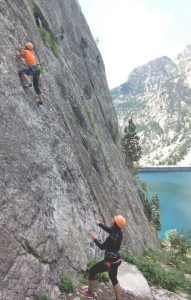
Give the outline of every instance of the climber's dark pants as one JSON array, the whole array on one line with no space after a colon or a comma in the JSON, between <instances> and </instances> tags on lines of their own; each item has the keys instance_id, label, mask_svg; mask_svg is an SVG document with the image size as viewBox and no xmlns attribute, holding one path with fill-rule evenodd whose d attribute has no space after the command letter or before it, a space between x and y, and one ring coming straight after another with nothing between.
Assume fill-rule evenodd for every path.
<instances>
[{"instance_id":1,"label":"climber's dark pants","mask_svg":"<svg viewBox=\"0 0 191 300\"><path fill-rule=\"evenodd\" d=\"M34 68L33 66L33 86L37 95L40 95L41 93L41 91L39 87L40 81L40 70L37 70L39 69L35 66Z\"/></svg>"},{"instance_id":2,"label":"climber's dark pants","mask_svg":"<svg viewBox=\"0 0 191 300\"><path fill-rule=\"evenodd\" d=\"M22 75L25 74L29 76L33 76L33 86L35 91L37 95L40 95L41 93L41 91L39 87L40 81L40 71L37 67L36 65L32 65L34 66L24 68L19 71L18 73L21 79L22 79Z\"/></svg>"},{"instance_id":3,"label":"climber's dark pants","mask_svg":"<svg viewBox=\"0 0 191 300\"><path fill-rule=\"evenodd\" d=\"M99 262L89 269L89 280L95 280L96 278L96 274L108 271L109 277L111 281L113 286L115 286L118 282L117 278L117 274L118 268L121 263L121 260L120 262L115 264L111 264L111 267L108 268L104 259L103 261Z\"/></svg>"}]
</instances>

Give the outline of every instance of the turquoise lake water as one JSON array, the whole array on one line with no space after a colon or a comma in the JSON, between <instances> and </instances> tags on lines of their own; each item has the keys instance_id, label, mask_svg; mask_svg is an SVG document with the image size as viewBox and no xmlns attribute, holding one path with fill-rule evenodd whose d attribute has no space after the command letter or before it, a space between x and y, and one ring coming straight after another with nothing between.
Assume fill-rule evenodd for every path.
<instances>
[{"instance_id":1,"label":"turquoise lake water","mask_svg":"<svg viewBox=\"0 0 191 300\"><path fill-rule=\"evenodd\" d=\"M177 229L180 233L184 232L188 232L191 228L191 171L172 171L170 172L149 172L139 173L138 175L141 180L146 182L148 187L150 197L155 191L158 195L160 200L160 209L162 228L159 235L163 238L166 230L173 229Z\"/></svg>"}]
</instances>

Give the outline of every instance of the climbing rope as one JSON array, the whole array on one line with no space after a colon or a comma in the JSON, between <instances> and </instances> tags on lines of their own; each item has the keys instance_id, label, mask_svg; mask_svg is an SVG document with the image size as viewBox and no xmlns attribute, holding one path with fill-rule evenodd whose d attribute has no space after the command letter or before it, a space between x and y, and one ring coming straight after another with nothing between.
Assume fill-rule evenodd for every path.
<instances>
[{"instance_id":1,"label":"climbing rope","mask_svg":"<svg viewBox=\"0 0 191 300\"><path fill-rule=\"evenodd\" d=\"M95 259L99 259L99 249L100 248L96 247L95 254ZM99 241L101 231L101 227L99 227L98 235L98 239Z\"/></svg>"}]
</instances>

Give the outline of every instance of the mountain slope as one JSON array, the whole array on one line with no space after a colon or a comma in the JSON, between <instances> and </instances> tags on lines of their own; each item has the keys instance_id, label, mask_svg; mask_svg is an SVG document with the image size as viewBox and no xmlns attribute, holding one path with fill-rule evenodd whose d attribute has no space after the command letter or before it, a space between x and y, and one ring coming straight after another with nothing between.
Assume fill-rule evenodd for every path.
<instances>
[{"instance_id":1,"label":"mountain slope","mask_svg":"<svg viewBox=\"0 0 191 300\"><path fill-rule=\"evenodd\" d=\"M130 74L127 82L116 88L111 91L114 103L117 113L120 127L123 128L127 125L129 117L133 117L138 132L141 138L143 152L142 165L173 164L182 163L182 161L189 153L191 149L191 125L190 116L191 110L190 106L191 102L191 46L188 46L174 61L167 57L162 57L152 61L145 65L137 68ZM186 162L191 165L191 158Z\"/></svg>"},{"instance_id":2,"label":"mountain slope","mask_svg":"<svg viewBox=\"0 0 191 300\"><path fill-rule=\"evenodd\" d=\"M124 241L134 253L139 253L145 247L157 247L157 240L145 217L142 204L138 196L130 174L124 165L122 154L119 148L117 119L106 80L103 62L77 1L73 0L60 0L50 1L44 0L26 1L0 0L0 9L1 54L0 63L0 156L1 160L0 171L0 300L34 300L39 292L47 291L58 282L62 273L76 276L81 270L86 268L87 256L95 254L95 245L91 242L90 233L97 230L95 223L97 217L103 222L110 222L111 215L122 212L128 219L128 226L124 233ZM44 105L39 108L36 104L33 89L23 90L20 84L15 56L14 45L22 46L28 39L34 44L36 57L46 65L42 74L42 87L44 98ZM33 15L36 11L44 28L54 42L54 46L47 40L43 42ZM58 49L54 51L56 42Z\"/></svg>"}]
</instances>

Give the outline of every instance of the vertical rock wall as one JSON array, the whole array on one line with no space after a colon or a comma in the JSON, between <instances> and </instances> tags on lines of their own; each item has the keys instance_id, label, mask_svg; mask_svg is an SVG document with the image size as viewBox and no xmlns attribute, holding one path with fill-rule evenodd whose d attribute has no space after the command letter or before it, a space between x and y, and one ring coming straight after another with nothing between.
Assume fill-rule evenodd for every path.
<instances>
[{"instance_id":1,"label":"vertical rock wall","mask_svg":"<svg viewBox=\"0 0 191 300\"><path fill-rule=\"evenodd\" d=\"M90 239L90 232L96 229L95 220L98 216L103 222L108 222L113 214L121 212L129 219L125 235L124 243L137 254L146 246L155 247L157 242L149 226L128 170L124 167L123 158L119 149L117 121L108 88L102 59L83 16L79 4L74 0L51 0L28 1L0 0L0 31L1 35L0 52L0 183L0 299L7 300L33 300L39 292L48 290L59 281L60 274L78 274L86 265L87 255L95 254L95 248ZM24 91L20 84L17 72L17 62L15 58L14 45L22 45L29 40L34 44L36 56L40 62L44 62L45 66L42 76L42 88L44 96L44 106L38 107L35 102L35 95L32 89ZM56 38L60 54L56 58L51 49L43 44L33 15L33 11L38 11L43 25Z\"/></svg>"}]
</instances>

